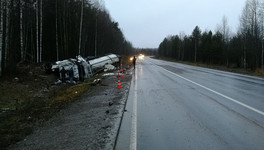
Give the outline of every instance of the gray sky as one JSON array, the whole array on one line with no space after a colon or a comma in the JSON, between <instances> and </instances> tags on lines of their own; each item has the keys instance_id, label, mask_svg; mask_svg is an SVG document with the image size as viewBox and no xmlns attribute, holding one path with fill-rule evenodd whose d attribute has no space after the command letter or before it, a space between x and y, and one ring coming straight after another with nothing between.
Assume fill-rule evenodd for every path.
<instances>
[{"instance_id":1,"label":"gray sky","mask_svg":"<svg viewBox=\"0 0 264 150\"><path fill-rule=\"evenodd\" d=\"M178 34L183 31L185 34L190 35L197 24L202 31L209 30L215 31L217 24L220 24L222 19L224 15L227 17L229 25L232 31L232 32L236 32L239 25L239 17L241 14L246 0L105 0L105 6L107 10L108 10L114 21L118 22L119 26L122 30L125 36L128 41L132 42L133 46L139 48L157 48L164 38L170 35L174 35Z\"/></svg>"}]
</instances>

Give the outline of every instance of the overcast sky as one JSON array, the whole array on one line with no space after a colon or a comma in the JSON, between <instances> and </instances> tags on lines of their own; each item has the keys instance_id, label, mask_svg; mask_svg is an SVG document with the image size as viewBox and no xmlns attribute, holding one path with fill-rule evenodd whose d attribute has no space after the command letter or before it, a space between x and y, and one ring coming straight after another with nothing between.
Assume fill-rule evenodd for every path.
<instances>
[{"instance_id":1,"label":"overcast sky","mask_svg":"<svg viewBox=\"0 0 264 150\"><path fill-rule=\"evenodd\" d=\"M128 41L132 42L133 46L139 48L157 48L164 38L170 35L174 35L178 34L183 31L185 34L190 35L197 24L202 31L209 30L215 31L217 24L220 24L222 19L224 15L227 17L229 26L233 32L236 32L239 25L239 17L241 14L246 0L105 0L105 6L114 21L118 22L120 27Z\"/></svg>"}]
</instances>

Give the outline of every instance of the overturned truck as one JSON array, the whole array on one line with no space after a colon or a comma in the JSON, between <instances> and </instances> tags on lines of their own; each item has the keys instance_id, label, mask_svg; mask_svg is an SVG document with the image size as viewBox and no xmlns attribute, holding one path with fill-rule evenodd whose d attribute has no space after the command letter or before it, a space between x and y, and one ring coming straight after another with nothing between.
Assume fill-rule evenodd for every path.
<instances>
[{"instance_id":1,"label":"overturned truck","mask_svg":"<svg viewBox=\"0 0 264 150\"><path fill-rule=\"evenodd\" d=\"M71 58L66 60L58 61L53 65L51 67L52 72L59 76L59 77L61 80L64 76L66 80L70 78L70 71L72 68L73 72L73 79L83 81L84 79L92 77L92 76L100 71L104 70L106 65L116 65L120 63L120 56L115 54L110 54L101 57L90 59L84 59L83 57L79 56L76 57L76 59Z\"/></svg>"}]
</instances>

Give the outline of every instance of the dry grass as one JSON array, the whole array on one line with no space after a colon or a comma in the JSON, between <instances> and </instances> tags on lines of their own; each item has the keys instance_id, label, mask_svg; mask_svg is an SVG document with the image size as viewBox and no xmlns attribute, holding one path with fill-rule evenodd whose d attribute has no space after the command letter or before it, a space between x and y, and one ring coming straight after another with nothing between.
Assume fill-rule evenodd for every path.
<instances>
[{"instance_id":1,"label":"dry grass","mask_svg":"<svg viewBox=\"0 0 264 150\"><path fill-rule=\"evenodd\" d=\"M263 76L264 78L264 70L262 69L256 69L255 74L258 76Z\"/></svg>"},{"instance_id":2,"label":"dry grass","mask_svg":"<svg viewBox=\"0 0 264 150\"><path fill-rule=\"evenodd\" d=\"M66 90L60 91L52 98L55 102L60 102L72 100L77 97L81 95L85 92L89 90L90 88L91 87L86 84L78 84L80 85L75 85L68 88Z\"/></svg>"},{"instance_id":3,"label":"dry grass","mask_svg":"<svg viewBox=\"0 0 264 150\"><path fill-rule=\"evenodd\" d=\"M84 92L88 92L91 88L89 82L93 81L94 78L86 81L82 83L76 85L64 84L59 85L51 86L51 84L45 84L39 83L44 80L39 79L33 82L22 82L4 81L5 83L2 82L0 86L0 145L0 149L4 148L11 144L23 139L27 135L31 133L36 124L40 124L46 120L52 117L58 111L63 108L83 94ZM49 85L47 92L43 92L47 85Z\"/></svg>"}]
</instances>

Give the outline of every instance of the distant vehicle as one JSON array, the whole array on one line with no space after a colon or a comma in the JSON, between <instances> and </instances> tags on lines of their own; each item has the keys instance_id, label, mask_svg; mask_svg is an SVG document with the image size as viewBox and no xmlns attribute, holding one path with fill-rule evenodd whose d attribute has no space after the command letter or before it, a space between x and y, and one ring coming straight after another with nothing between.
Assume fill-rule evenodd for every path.
<instances>
[{"instance_id":1,"label":"distant vehicle","mask_svg":"<svg viewBox=\"0 0 264 150\"><path fill-rule=\"evenodd\" d=\"M139 54L137 58L142 60L143 58L144 60L145 55L143 54ZM132 62L134 58L134 56L133 56L128 59Z\"/></svg>"},{"instance_id":2,"label":"distant vehicle","mask_svg":"<svg viewBox=\"0 0 264 150\"><path fill-rule=\"evenodd\" d=\"M138 58L140 59L144 59L145 55L141 54L139 54Z\"/></svg>"}]
</instances>

